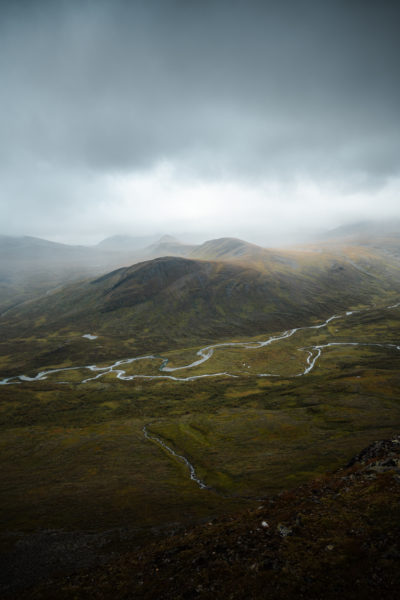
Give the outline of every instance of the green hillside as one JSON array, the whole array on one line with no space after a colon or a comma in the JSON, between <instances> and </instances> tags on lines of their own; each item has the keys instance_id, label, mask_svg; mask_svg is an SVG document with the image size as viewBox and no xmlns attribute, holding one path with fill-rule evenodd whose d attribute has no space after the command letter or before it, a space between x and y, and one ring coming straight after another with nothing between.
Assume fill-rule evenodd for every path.
<instances>
[{"instance_id":1,"label":"green hillside","mask_svg":"<svg viewBox=\"0 0 400 600\"><path fill-rule=\"evenodd\" d=\"M0 321L2 361L0 373L5 376L14 374L16 368L27 370L40 367L61 366L135 355L142 352L151 353L246 336L252 336L312 323L361 304L384 303L384 297L397 297L398 281L372 275L338 256L311 254L297 264L289 261L271 263L268 269L240 263L217 261L204 261L173 257L160 258L117 270L97 279L67 286L35 301L18 306L6 313ZM88 333L101 337L101 345L89 345L80 338Z\"/></svg>"}]
</instances>

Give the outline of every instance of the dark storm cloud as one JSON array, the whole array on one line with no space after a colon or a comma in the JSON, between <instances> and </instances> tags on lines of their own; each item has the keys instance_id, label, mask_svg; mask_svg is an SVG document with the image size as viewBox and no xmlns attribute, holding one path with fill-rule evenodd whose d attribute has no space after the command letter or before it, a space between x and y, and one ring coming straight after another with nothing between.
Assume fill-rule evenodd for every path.
<instances>
[{"instance_id":1,"label":"dark storm cloud","mask_svg":"<svg viewBox=\"0 0 400 600\"><path fill-rule=\"evenodd\" d=\"M322 168L351 167L385 174L397 168L398 142L396 130L400 100L397 72L399 51L396 11L393 4L370 2L259 2L167 2L28 3L8 12L3 24L1 51L5 129L3 144L19 159L20 148L46 160L84 164L96 168L142 167L165 157L188 157L206 162L220 161L223 167L267 169L272 165L314 169L314 160Z\"/></svg>"},{"instance_id":2,"label":"dark storm cloud","mask_svg":"<svg viewBox=\"0 0 400 600\"><path fill-rule=\"evenodd\" d=\"M206 178L231 177L242 180L262 178L285 179L295 176L341 181L341 185L371 187L384 185L388 178L399 175L399 124L400 84L398 74L399 41L398 28L400 12L398 2L352 1L184 1L37 2L2 2L0 12L0 71L1 75L0 154L4 189L31 203L39 195L45 205L66 193L72 203L79 195L73 184L86 174L144 171L165 160L179 167L183 174ZM51 170L53 186L45 194L37 184L40 169Z\"/></svg>"}]
</instances>

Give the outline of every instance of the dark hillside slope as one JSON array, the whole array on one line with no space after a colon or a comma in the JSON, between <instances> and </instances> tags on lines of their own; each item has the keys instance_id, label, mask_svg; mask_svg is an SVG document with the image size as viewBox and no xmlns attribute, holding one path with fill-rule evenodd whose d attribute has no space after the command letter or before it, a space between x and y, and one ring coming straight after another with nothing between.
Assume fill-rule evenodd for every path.
<instances>
[{"instance_id":1,"label":"dark hillside slope","mask_svg":"<svg viewBox=\"0 0 400 600\"><path fill-rule=\"evenodd\" d=\"M134 552L130 552L97 569L59 580L55 579L18 597L34 599L45 598L107 599L138 598L145 600L225 599L240 600L294 600L299 598L333 600L340 598L351 600L393 600L398 597L400 578L398 563L400 553L400 435L391 439L374 443L351 462L346 468L273 498L267 498L254 509L238 515L212 521Z\"/></svg>"},{"instance_id":2,"label":"dark hillside slope","mask_svg":"<svg viewBox=\"0 0 400 600\"><path fill-rule=\"evenodd\" d=\"M181 243L170 236L164 236L156 243L141 249L131 246L136 239L130 238L124 243L119 244L119 236L95 247L71 246L28 237L18 238L0 235L0 315L13 306L43 296L59 286L106 273L114 269L161 257L178 257L210 261L223 261L256 269L272 277L296 278L313 280L323 272L328 273L334 261L341 263L347 262L378 279L383 287L398 286L400 279L400 240L397 236L369 239L364 243L359 240L323 243L311 245L300 250L270 250L233 237L210 240L198 246Z\"/></svg>"},{"instance_id":3,"label":"dark hillside slope","mask_svg":"<svg viewBox=\"0 0 400 600\"><path fill-rule=\"evenodd\" d=\"M116 341L130 339L132 350L151 352L204 343L241 336L249 336L304 325L359 304L382 300L383 283L345 261L324 258L318 267L299 269L278 266L270 273L239 263L195 260L173 257L164 257L120 269L92 281L71 285L40 299L10 310L0 321L0 334L3 341L21 338L46 338L50 336L63 336L64 340L89 332L105 336Z\"/></svg>"}]
</instances>

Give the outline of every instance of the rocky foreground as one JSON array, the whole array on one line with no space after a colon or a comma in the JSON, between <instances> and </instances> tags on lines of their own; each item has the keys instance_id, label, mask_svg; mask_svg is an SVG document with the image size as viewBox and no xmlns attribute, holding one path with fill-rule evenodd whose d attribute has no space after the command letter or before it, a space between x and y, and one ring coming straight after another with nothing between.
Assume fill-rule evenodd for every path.
<instances>
[{"instance_id":1,"label":"rocky foreground","mask_svg":"<svg viewBox=\"0 0 400 600\"><path fill-rule=\"evenodd\" d=\"M189 529L180 534L119 557L107 565L58 580L54 580L18 595L19 598L129 599L175 600L196 598L201 599L280 599L304 598L337 599L400 598L400 435L391 439L374 443L359 454L343 469L273 498L268 498L253 510Z\"/></svg>"}]
</instances>

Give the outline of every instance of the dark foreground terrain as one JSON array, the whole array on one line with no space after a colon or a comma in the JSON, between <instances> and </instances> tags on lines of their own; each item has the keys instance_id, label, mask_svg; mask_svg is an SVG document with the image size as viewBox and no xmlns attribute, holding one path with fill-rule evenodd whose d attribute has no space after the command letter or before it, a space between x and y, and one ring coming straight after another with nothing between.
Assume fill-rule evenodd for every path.
<instances>
[{"instance_id":1,"label":"dark foreground terrain","mask_svg":"<svg viewBox=\"0 0 400 600\"><path fill-rule=\"evenodd\" d=\"M139 598L155 600L202 598L262 599L321 598L325 599L348 598L398 598L400 580L400 435L391 439L374 443L359 454L345 467L293 490L265 499L254 509L187 529L180 533L139 549L128 551L98 568L85 570L64 578L56 578L15 597L38 599L68 598L84 599Z\"/></svg>"}]
</instances>

